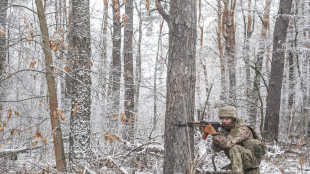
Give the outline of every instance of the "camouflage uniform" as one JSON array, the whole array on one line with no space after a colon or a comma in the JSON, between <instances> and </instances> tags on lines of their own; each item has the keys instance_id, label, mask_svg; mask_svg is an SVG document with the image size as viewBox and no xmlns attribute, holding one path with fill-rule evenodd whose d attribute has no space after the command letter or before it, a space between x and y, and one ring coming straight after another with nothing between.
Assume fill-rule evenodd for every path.
<instances>
[{"instance_id":1,"label":"camouflage uniform","mask_svg":"<svg viewBox=\"0 0 310 174\"><path fill-rule=\"evenodd\" d=\"M235 108L230 106L226 106L220 110L220 118L225 117L231 118L235 120L234 123L234 128L229 132L222 129L220 135L213 136L212 149L216 152L223 150L228 157L231 161L232 166L232 170L234 174L260 174L258 166L260 163L261 159L257 158L252 152L248 146L247 147L248 142L255 141L253 134L252 130L246 125L243 119L238 119L237 117ZM256 132L254 136L257 136Z\"/></svg>"}]
</instances>

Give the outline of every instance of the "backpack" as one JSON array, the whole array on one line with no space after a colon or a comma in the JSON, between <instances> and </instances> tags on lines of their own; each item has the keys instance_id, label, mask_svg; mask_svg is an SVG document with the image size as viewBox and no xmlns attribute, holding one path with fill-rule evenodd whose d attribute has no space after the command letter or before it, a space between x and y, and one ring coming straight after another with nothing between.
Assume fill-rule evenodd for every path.
<instances>
[{"instance_id":1,"label":"backpack","mask_svg":"<svg viewBox=\"0 0 310 174\"><path fill-rule=\"evenodd\" d=\"M260 139L258 135L253 128L252 128L248 126L248 127L252 132L254 139L247 140L243 142L243 144L245 148L250 150L254 156L258 159L261 159L267 152L267 148L264 142Z\"/></svg>"}]
</instances>

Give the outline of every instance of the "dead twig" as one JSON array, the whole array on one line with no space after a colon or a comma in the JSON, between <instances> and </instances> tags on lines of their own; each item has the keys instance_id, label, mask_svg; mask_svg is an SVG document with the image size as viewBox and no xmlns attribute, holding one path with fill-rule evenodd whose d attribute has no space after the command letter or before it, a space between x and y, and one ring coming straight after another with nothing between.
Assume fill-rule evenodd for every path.
<instances>
[{"instance_id":1,"label":"dead twig","mask_svg":"<svg viewBox=\"0 0 310 174\"><path fill-rule=\"evenodd\" d=\"M216 170L217 172L217 169L215 163L215 157L217 154L215 152L212 156L212 164L215 172Z\"/></svg>"},{"instance_id":2,"label":"dead twig","mask_svg":"<svg viewBox=\"0 0 310 174\"><path fill-rule=\"evenodd\" d=\"M109 162L113 164L124 174L129 174L125 169L124 167L123 167L119 164L110 156L109 156L105 158L107 162Z\"/></svg>"}]
</instances>

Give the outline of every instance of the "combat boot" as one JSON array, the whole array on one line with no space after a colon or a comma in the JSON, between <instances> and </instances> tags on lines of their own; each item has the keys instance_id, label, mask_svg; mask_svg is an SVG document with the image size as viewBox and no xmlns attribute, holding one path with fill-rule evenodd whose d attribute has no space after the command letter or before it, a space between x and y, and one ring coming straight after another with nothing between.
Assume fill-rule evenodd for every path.
<instances>
[{"instance_id":1,"label":"combat boot","mask_svg":"<svg viewBox=\"0 0 310 174\"><path fill-rule=\"evenodd\" d=\"M247 169L244 174L260 174L260 170L258 166L257 168Z\"/></svg>"}]
</instances>

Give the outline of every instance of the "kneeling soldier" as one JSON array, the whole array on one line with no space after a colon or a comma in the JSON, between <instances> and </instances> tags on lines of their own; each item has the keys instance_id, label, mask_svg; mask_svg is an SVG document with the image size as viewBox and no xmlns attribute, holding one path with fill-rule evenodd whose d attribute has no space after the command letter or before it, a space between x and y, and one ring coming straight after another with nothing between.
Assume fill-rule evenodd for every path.
<instances>
[{"instance_id":1,"label":"kneeling soldier","mask_svg":"<svg viewBox=\"0 0 310 174\"><path fill-rule=\"evenodd\" d=\"M231 106L225 106L220 109L219 116L222 121L222 129L219 134L215 134L212 138L213 142L212 144L212 148L215 152L219 152L223 150L228 157L231 161L231 169L234 174L259 174L260 172L259 165L263 156L266 152L266 148L254 129L245 124L244 120L237 117L237 113L235 108Z\"/></svg>"}]
</instances>

